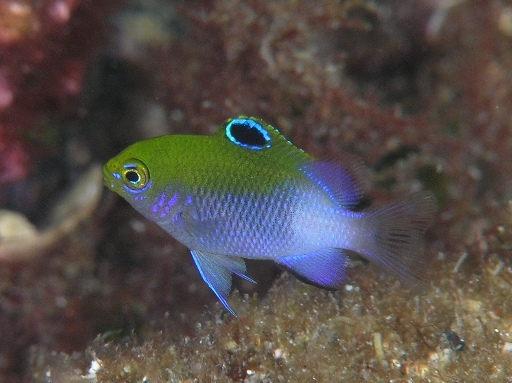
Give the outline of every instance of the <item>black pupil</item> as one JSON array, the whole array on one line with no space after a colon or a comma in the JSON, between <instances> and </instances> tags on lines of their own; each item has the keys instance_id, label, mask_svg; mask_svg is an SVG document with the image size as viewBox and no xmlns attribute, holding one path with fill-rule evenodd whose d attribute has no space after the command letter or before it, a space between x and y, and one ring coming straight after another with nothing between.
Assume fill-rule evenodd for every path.
<instances>
[{"instance_id":1,"label":"black pupil","mask_svg":"<svg viewBox=\"0 0 512 383\"><path fill-rule=\"evenodd\" d=\"M140 179L138 173L132 170L133 171L127 171L125 176L128 181L132 183L137 183Z\"/></svg>"},{"instance_id":2,"label":"black pupil","mask_svg":"<svg viewBox=\"0 0 512 383\"><path fill-rule=\"evenodd\" d=\"M230 128L231 135L239 142L242 144L252 146L261 147L265 146L267 142L263 134L257 129L245 124L233 124Z\"/></svg>"}]
</instances>

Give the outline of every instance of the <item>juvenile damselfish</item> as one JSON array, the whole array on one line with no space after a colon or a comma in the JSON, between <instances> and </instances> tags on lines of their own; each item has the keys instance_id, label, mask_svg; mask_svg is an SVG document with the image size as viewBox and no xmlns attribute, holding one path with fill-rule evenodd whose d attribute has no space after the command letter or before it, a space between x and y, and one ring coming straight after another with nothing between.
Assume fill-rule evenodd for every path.
<instances>
[{"instance_id":1,"label":"juvenile damselfish","mask_svg":"<svg viewBox=\"0 0 512 383\"><path fill-rule=\"evenodd\" d=\"M435 198L429 192L418 192L383 205L358 212L353 209L361 199L364 167L360 161L347 157L343 163L316 159L288 142L276 129L257 118L240 116L229 120L212 136L182 135L168 135L145 140L131 145L104 166L104 184L123 197L146 218L155 222L177 240L187 246L203 279L231 313L236 315L227 302L231 287L233 273L252 282L246 275L244 258L272 260L305 282L327 289L337 289L346 281L349 258L345 250L355 251L371 262L378 264L403 281L414 283L424 279L424 266L419 253L419 242L433 218L436 208Z\"/></svg>"}]
</instances>

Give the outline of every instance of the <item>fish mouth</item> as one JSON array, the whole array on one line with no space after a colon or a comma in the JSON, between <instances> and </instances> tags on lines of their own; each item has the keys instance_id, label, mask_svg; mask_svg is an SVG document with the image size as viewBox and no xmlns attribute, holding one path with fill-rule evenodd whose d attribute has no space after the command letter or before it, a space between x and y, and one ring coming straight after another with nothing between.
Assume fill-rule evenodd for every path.
<instances>
[{"instance_id":1,"label":"fish mouth","mask_svg":"<svg viewBox=\"0 0 512 383\"><path fill-rule=\"evenodd\" d=\"M112 190L114 190L115 184L113 173L109 171L109 170L106 163L103 167L103 184L108 188Z\"/></svg>"}]
</instances>

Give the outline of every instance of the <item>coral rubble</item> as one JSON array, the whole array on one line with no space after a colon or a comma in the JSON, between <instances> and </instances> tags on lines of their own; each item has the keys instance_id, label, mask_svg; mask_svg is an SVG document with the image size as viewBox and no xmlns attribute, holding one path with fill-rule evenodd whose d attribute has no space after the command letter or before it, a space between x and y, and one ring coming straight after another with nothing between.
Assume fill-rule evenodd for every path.
<instances>
[{"instance_id":1,"label":"coral rubble","mask_svg":"<svg viewBox=\"0 0 512 383\"><path fill-rule=\"evenodd\" d=\"M454 265L438 258L435 265L451 276L420 294L405 289L390 278L384 278L370 270L357 270L357 277L349 283L343 291L332 293L307 286L288 276L280 279L264 299L231 297L239 315L236 319L222 311L220 305L212 309L197 323L194 337L182 336L177 340L165 330L140 345L135 339L111 343L100 336L82 359L76 360L65 355L33 354L36 381L47 382L279 382L391 381L460 382L461 377L468 381L506 382L512 375L510 352L512 317L510 309L503 311L511 286L505 279L486 270L480 277L452 273L448 269ZM461 337L466 347L460 348Z\"/></svg>"}]
</instances>

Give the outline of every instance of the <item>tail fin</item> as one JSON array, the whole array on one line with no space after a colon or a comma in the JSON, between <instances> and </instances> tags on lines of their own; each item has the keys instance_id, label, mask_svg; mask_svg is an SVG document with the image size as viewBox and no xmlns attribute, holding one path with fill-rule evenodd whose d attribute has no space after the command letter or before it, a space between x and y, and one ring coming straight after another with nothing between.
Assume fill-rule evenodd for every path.
<instances>
[{"instance_id":1,"label":"tail fin","mask_svg":"<svg viewBox=\"0 0 512 383\"><path fill-rule=\"evenodd\" d=\"M368 226L372 233L360 251L365 257L383 267L392 274L408 285L426 281L426 265L421 251L420 240L432 221L437 208L436 200L433 194L429 192L416 192L401 199L390 202L367 212Z\"/></svg>"}]
</instances>

